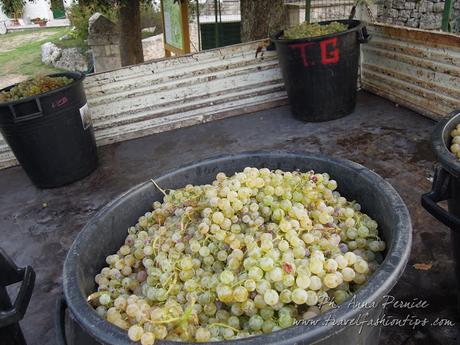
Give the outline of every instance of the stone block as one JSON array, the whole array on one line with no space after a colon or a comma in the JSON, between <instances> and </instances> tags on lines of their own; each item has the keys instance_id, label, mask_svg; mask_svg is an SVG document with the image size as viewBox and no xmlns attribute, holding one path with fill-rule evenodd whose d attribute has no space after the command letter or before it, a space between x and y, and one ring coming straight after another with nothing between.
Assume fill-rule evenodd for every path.
<instances>
[{"instance_id":1,"label":"stone block","mask_svg":"<svg viewBox=\"0 0 460 345\"><path fill-rule=\"evenodd\" d=\"M54 44L55 43L53 43L49 42L45 43L41 46L41 61L46 64L53 64L60 58L62 53L61 49Z\"/></svg>"},{"instance_id":2,"label":"stone block","mask_svg":"<svg viewBox=\"0 0 460 345\"><path fill-rule=\"evenodd\" d=\"M434 6L433 2L427 2L426 11L428 13L434 12L433 11L433 6Z\"/></svg>"},{"instance_id":3,"label":"stone block","mask_svg":"<svg viewBox=\"0 0 460 345\"><path fill-rule=\"evenodd\" d=\"M407 21L406 26L416 28L419 26L419 20L415 18L411 18Z\"/></svg>"},{"instance_id":4,"label":"stone block","mask_svg":"<svg viewBox=\"0 0 460 345\"><path fill-rule=\"evenodd\" d=\"M420 21L420 28L423 29L427 29L431 30L435 29L439 29L441 28L442 16L441 14L435 14L429 13L431 14L426 14L421 16Z\"/></svg>"},{"instance_id":5,"label":"stone block","mask_svg":"<svg viewBox=\"0 0 460 345\"><path fill-rule=\"evenodd\" d=\"M438 3L434 3L433 8L433 12L437 13L441 13L445 10L444 9L445 4L440 2Z\"/></svg>"},{"instance_id":6,"label":"stone block","mask_svg":"<svg viewBox=\"0 0 460 345\"><path fill-rule=\"evenodd\" d=\"M399 11L399 19L403 20L407 20L411 15L411 11L409 10L403 10Z\"/></svg>"},{"instance_id":7,"label":"stone block","mask_svg":"<svg viewBox=\"0 0 460 345\"><path fill-rule=\"evenodd\" d=\"M88 27L88 44L91 46L96 45L115 44L119 44L119 31L115 23L114 23L101 14L100 13L96 13L90 17Z\"/></svg>"},{"instance_id":8,"label":"stone block","mask_svg":"<svg viewBox=\"0 0 460 345\"><path fill-rule=\"evenodd\" d=\"M396 9L405 9L405 2L407 1L403 0L395 0L393 1L393 5L392 7Z\"/></svg>"},{"instance_id":9,"label":"stone block","mask_svg":"<svg viewBox=\"0 0 460 345\"><path fill-rule=\"evenodd\" d=\"M95 13L89 20L88 37L88 44L91 48L93 57L95 72L101 72L111 70L121 67L121 61L119 47L119 31L116 25L111 21L99 13Z\"/></svg>"},{"instance_id":10,"label":"stone block","mask_svg":"<svg viewBox=\"0 0 460 345\"><path fill-rule=\"evenodd\" d=\"M54 63L55 67L61 68L72 71L77 71L84 72L88 70L88 64L87 57L82 54L77 48L67 48L62 50L62 53L60 59Z\"/></svg>"},{"instance_id":11,"label":"stone block","mask_svg":"<svg viewBox=\"0 0 460 345\"><path fill-rule=\"evenodd\" d=\"M404 8L410 10L415 9L416 5L416 3L414 2L406 2L404 6L406 7Z\"/></svg>"},{"instance_id":12,"label":"stone block","mask_svg":"<svg viewBox=\"0 0 460 345\"><path fill-rule=\"evenodd\" d=\"M418 3L416 9L417 7L418 11L423 13L427 11L427 5L428 1L426 0L420 0Z\"/></svg>"}]
</instances>

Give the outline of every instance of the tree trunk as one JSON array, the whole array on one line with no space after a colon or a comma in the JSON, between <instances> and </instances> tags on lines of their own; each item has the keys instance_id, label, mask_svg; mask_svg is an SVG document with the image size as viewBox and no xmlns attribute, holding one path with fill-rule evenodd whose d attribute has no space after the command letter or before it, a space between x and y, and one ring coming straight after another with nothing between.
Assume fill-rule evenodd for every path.
<instances>
[{"instance_id":1,"label":"tree trunk","mask_svg":"<svg viewBox=\"0 0 460 345\"><path fill-rule=\"evenodd\" d=\"M144 61L142 44L140 20L140 5L139 0L130 0L128 1L122 1L119 6L120 43L120 48L121 62L122 66L134 65Z\"/></svg>"},{"instance_id":2,"label":"tree trunk","mask_svg":"<svg viewBox=\"0 0 460 345\"><path fill-rule=\"evenodd\" d=\"M241 37L243 42L266 38L280 30L284 29L286 21L286 15L282 0L273 0L269 1L263 0L241 0Z\"/></svg>"}]
</instances>

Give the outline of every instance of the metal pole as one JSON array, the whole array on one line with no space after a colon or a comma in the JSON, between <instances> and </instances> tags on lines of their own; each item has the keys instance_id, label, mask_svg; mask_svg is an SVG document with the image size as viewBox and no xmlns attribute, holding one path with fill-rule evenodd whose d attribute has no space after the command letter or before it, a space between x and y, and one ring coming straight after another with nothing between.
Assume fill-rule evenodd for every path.
<instances>
[{"instance_id":1,"label":"metal pole","mask_svg":"<svg viewBox=\"0 0 460 345\"><path fill-rule=\"evenodd\" d=\"M444 7L444 11L442 19L442 30L446 32L449 32L450 30L450 20L452 9L452 0L446 0L445 3Z\"/></svg>"},{"instance_id":2,"label":"metal pole","mask_svg":"<svg viewBox=\"0 0 460 345\"><path fill-rule=\"evenodd\" d=\"M222 33L224 37L222 23L221 2L221 0L218 0L218 4L219 8L218 7L219 13L219 35ZM225 44L222 42L220 42L221 37L219 36L219 42L222 46L223 45Z\"/></svg>"},{"instance_id":3,"label":"metal pole","mask_svg":"<svg viewBox=\"0 0 460 345\"><path fill-rule=\"evenodd\" d=\"M222 19L221 8L221 2L222 1L218 0L218 4L219 8L218 6L219 14L219 23L222 23Z\"/></svg>"},{"instance_id":4,"label":"metal pole","mask_svg":"<svg viewBox=\"0 0 460 345\"><path fill-rule=\"evenodd\" d=\"M308 23L310 23L311 17L310 19L311 5L311 0L305 0L305 21Z\"/></svg>"},{"instance_id":5,"label":"metal pole","mask_svg":"<svg viewBox=\"0 0 460 345\"><path fill-rule=\"evenodd\" d=\"M219 47L219 36L218 19L218 4L217 4L219 0L214 0L215 8L215 46L216 48Z\"/></svg>"},{"instance_id":6,"label":"metal pole","mask_svg":"<svg viewBox=\"0 0 460 345\"><path fill-rule=\"evenodd\" d=\"M200 15L199 2L200 1L196 0L197 18L197 24L198 32L197 30L198 40L198 49L200 52L202 48L201 43L201 34L200 19Z\"/></svg>"}]
</instances>

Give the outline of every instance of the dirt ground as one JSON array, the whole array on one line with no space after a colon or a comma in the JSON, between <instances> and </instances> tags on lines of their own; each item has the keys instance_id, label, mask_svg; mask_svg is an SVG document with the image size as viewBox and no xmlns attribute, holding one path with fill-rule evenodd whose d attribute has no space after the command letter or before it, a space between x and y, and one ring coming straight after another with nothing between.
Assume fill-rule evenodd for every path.
<instances>
[{"instance_id":1,"label":"dirt ground","mask_svg":"<svg viewBox=\"0 0 460 345\"><path fill-rule=\"evenodd\" d=\"M57 30L45 30L41 31L36 31L28 33L18 34L13 33L12 35L6 36L0 40L0 53L4 53L13 50L21 45L22 45L46 38L55 34Z\"/></svg>"}]
</instances>

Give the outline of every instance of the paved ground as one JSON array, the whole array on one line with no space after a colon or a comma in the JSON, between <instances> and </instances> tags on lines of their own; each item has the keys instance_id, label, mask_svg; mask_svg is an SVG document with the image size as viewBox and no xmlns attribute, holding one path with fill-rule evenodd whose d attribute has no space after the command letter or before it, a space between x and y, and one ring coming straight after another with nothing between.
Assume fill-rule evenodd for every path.
<instances>
[{"instance_id":1,"label":"paved ground","mask_svg":"<svg viewBox=\"0 0 460 345\"><path fill-rule=\"evenodd\" d=\"M402 319L408 314L433 321L438 317L459 322L455 309L455 283L449 231L428 215L419 205L420 195L430 189L429 179L434 160L429 147L429 139L434 122L370 94L360 93L357 110L348 117L331 122L306 124L292 118L286 107L233 118L100 148L101 166L94 174L82 181L64 188L42 191L35 189L19 167L0 171L0 244L19 265L33 265L38 275L33 297L22 326L30 345L54 345L53 312L55 300L61 291L61 269L67 251L82 226L94 213L118 194L139 183L180 165L219 154L256 150L284 149L292 151L310 151L355 160L382 175L398 190L410 209L414 228L414 241L409 265L393 293L398 299L411 300L415 298L427 300L430 306L424 309L410 310L387 310L388 315ZM391 327L384 328L380 344L399 345L448 345L458 343L457 327L434 327L415 328ZM417 263L432 263L430 270L417 270L412 266Z\"/></svg>"}]
</instances>

